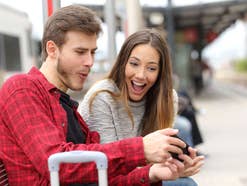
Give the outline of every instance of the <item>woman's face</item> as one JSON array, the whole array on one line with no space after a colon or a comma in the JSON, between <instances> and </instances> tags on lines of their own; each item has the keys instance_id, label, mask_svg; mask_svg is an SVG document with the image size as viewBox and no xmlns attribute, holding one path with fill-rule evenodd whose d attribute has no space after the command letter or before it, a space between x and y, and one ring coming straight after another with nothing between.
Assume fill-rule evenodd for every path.
<instances>
[{"instance_id":1,"label":"woman's face","mask_svg":"<svg viewBox=\"0 0 247 186\"><path fill-rule=\"evenodd\" d=\"M129 99L132 101L138 101L142 100L150 88L153 86L157 79L159 72L159 66L160 56L157 50L150 45L148 44L140 44L133 48L133 49L127 62L125 69L125 79L127 86Z\"/></svg>"}]
</instances>

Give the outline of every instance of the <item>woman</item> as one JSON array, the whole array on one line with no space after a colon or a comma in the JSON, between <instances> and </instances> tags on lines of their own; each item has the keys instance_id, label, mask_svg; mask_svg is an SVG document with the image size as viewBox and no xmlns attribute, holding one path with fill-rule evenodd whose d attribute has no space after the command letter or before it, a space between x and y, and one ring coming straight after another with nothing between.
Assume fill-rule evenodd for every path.
<instances>
[{"instance_id":1,"label":"woman","mask_svg":"<svg viewBox=\"0 0 247 186\"><path fill-rule=\"evenodd\" d=\"M146 29L137 32L130 36L124 43L122 47L115 63L107 78L95 84L87 93L79 108L81 114L92 130L96 130L100 133L101 139L101 143L104 143L119 140L124 138L142 135L143 136L155 130L172 127L175 115L174 96L174 92L172 86L172 71L168 48L166 42L158 32L152 29ZM199 171L202 164L203 157L191 157L194 162L194 166L185 165L186 168L182 176L191 176ZM193 181L188 179L191 184L186 185L196 185ZM175 180L173 185L176 185ZM190 150L193 151L192 147Z\"/></svg>"}]
</instances>

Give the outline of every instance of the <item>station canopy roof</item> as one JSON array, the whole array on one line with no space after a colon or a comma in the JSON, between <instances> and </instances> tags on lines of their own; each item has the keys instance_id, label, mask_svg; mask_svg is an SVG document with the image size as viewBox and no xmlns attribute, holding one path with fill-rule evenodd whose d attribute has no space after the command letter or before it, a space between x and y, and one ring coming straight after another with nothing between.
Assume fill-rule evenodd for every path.
<instances>
[{"instance_id":1,"label":"station canopy roof","mask_svg":"<svg viewBox=\"0 0 247 186\"><path fill-rule=\"evenodd\" d=\"M233 1L227 0L229 1L220 1L210 2L198 3L186 6L173 6L172 11L175 29L179 30L180 29L185 29L187 28L201 26L202 31L204 32L212 31L219 34L220 33L232 24L238 19L242 19L243 17L247 15L247 0L231 0ZM166 17L168 8L166 7L159 7L143 6L143 13L145 18L148 22L149 26L152 26L152 23L150 19L150 15L159 13Z\"/></svg>"},{"instance_id":2,"label":"station canopy roof","mask_svg":"<svg viewBox=\"0 0 247 186\"><path fill-rule=\"evenodd\" d=\"M166 26L167 14L168 10L172 10L173 20L175 30L183 30L193 28L200 28L202 33L205 36L208 32L219 34L231 25L237 20L247 16L247 0L183 0L172 0L172 9L168 8L167 4L168 0L139 0L141 5L144 18L148 27L153 26L157 26L154 21L161 20L160 18L163 18L164 25ZM86 5L91 8L97 12L103 17L104 15L104 4L106 0L97 0L86 2L85 0L81 1L76 0L75 2L80 3ZM123 0L119 1L123 3ZM68 0L65 1L68 2Z\"/></svg>"}]
</instances>

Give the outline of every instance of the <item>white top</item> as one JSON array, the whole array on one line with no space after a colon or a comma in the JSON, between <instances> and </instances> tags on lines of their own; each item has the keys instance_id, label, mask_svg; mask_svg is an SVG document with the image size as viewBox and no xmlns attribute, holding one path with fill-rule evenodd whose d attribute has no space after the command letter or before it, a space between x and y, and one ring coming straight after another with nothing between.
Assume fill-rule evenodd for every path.
<instances>
[{"instance_id":1,"label":"white top","mask_svg":"<svg viewBox=\"0 0 247 186\"><path fill-rule=\"evenodd\" d=\"M141 120L143 116L145 109L145 100L138 102L133 102L129 101L130 110L133 116L134 122L134 126L132 126L132 123L122 102L113 98L110 94L106 92L99 92L92 103L92 109L89 114L89 100L92 95L97 91L102 90L108 90L115 93L119 92L118 88L112 80L106 79L98 82L91 87L84 97L83 101L80 104L78 110L89 127L93 131L98 131L100 135L101 139L101 143L106 143L115 141L126 138L140 136L142 127L141 124ZM174 89L174 94L175 110L177 110L177 95Z\"/></svg>"}]
</instances>

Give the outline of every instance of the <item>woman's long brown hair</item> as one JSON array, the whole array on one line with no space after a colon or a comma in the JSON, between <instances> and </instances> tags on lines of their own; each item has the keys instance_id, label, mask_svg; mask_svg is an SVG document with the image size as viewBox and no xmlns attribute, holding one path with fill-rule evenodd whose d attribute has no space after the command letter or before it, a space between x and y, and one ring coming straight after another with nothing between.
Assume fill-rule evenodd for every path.
<instances>
[{"instance_id":1,"label":"woman's long brown hair","mask_svg":"<svg viewBox=\"0 0 247 186\"><path fill-rule=\"evenodd\" d=\"M171 63L168 46L166 41L159 32L154 29L143 29L145 30L138 31L127 38L122 47L117 58L116 62L112 68L107 78L113 80L121 92L118 94L110 93L113 97L121 99L133 124L133 117L129 108L128 101L129 101L127 85L125 81L125 68L129 57L132 51L137 45L144 44L148 44L155 48L159 52L160 58L159 65L160 65L158 77L154 85L150 89L147 93L146 97L146 101L145 112L142 121L143 126L142 131L143 136L147 134L156 130L171 127L173 122L174 114L174 110L172 80L172 70ZM90 101L90 105L96 95L100 92L105 91L109 93L109 91L105 90L100 90L93 95Z\"/></svg>"}]
</instances>

